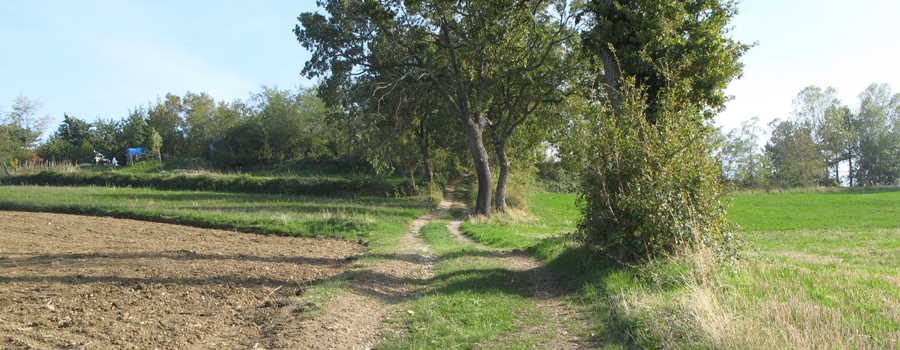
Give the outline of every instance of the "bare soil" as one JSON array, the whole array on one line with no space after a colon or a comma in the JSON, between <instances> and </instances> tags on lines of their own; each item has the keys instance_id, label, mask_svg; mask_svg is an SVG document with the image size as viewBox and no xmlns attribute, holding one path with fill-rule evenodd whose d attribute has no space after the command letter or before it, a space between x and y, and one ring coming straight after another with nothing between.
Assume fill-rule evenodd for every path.
<instances>
[{"instance_id":1,"label":"bare soil","mask_svg":"<svg viewBox=\"0 0 900 350\"><path fill-rule=\"evenodd\" d=\"M267 236L118 219L40 213L0 212L0 349L72 348L99 349L157 348L180 349L302 348L310 333L336 333L322 327L297 327L279 331L273 321L279 313L290 313L298 320L306 307L293 295L302 294L302 287L344 272L364 250L359 244L331 239ZM333 340L322 347L345 348L338 338ZM330 327L341 328L341 321L331 319Z\"/></svg>"}]
</instances>

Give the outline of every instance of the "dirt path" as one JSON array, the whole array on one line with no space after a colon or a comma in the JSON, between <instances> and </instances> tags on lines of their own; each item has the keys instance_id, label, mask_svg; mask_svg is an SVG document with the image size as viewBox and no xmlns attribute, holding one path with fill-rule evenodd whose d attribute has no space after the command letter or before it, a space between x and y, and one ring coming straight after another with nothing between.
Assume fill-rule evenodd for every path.
<instances>
[{"instance_id":1,"label":"dirt path","mask_svg":"<svg viewBox=\"0 0 900 350\"><path fill-rule=\"evenodd\" d=\"M599 347L594 339L581 339L568 329L572 324L581 327L586 323L579 319L579 312L567 304L563 298L567 294L567 289L561 282L561 277L538 260L524 253L517 250L510 252L484 245L476 242L461 232L460 227L468 217L469 209L464 201L454 199L451 195L450 200L454 202L450 206L464 208L463 212L447 224L449 230L460 244L471 246L485 250L492 250L501 251L500 255L491 258L510 270L524 273L526 281L522 287L525 294L532 295L531 299L540 309L545 311L546 320L540 326L525 330L525 332L546 334L551 332L555 335L551 341L544 346L549 349L591 349ZM520 333L512 336L521 336Z\"/></svg>"}]
</instances>

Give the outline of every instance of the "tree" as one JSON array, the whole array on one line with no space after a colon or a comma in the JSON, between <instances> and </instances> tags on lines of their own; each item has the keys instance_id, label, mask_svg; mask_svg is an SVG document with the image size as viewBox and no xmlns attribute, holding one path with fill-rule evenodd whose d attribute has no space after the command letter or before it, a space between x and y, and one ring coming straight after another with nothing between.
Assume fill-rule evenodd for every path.
<instances>
[{"instance_id":1,"label":"tree","mask_svg":"<svg viewBox=\"0 0 900 350\"><path fill-rule=\"evenodd\" d=\"M159 166L162 167L161 160L161 156L162 138L156 130L151 128L150 133L148 140L148 154L152 156L153 154L157 157L159 162Z\"/></svg>"},{"instance_id":2,"label":"tree","mask_svg":"<svg viewBox=\"0 0 900 350\"><path fill-rule=\"evenodd\" d=\"M441 95L455 117L463 126L478 179L478 191L475 214L490 216L492 185L488 152L484 146L483 131L492 122L488 115L491 102L490 90L504 79L533 71L546 63L545 58L561 45L562 35L570 20L566 4L561 2L477 1L454 2L438 1L352 1L331 0L322 2L329 16L304 12L298 19L301 23L294 30L299 42L312 53L312 58L306 63L303 72L307 77L325 76L324 89L343 86L353 76L364 74L380 75L393 78L385 88L412 80L429 82ZM550 20L557 29L557 34L547 37L540 24L543 18ZM543 40L528 40L540 35Z\"/></svg>"},{"instance_id":3,"label":"tree","mask_svg":"<svg viewBox=\"0 0 900 350\"><path fill-rule=\"evenodd\" d=\"M805 88L798 93L797 97L793 102L794 107L793 116L794 120L812 130L813 141L818 145L826 165L834 170L834 180L840 183L840 174L839 169L840 163L847 160L852 168L852 151L848 150L850 141L853 137L850 120L852 116L848 107L843 105L837 97L837 90L832 87L822 89L814 85Z\"/></svg>"},{"instance_id":4,"label":"tree","mask_svg":"<svg viewBox=\"0 0 900 350\"><path fill-rule=\"evenodd\" d=\"M728 98L724 93L728 83L741 76L743 67L739 59L751 46L727 37L730 21L737 13L736 2L731 0L689 1L643 0L591 0L587 5L588 12L592 14L593 26L583 34L585 48L601 59L604 72L606 94L616 111L621 99L621 77L634 77L634 86L646 86L648 119L655 122L662 94L672 94L671 100L690 109L700 106L702 113L697 116L708 120L723 107ZM681 107L675 106L677 112Z\"/></svg>"},{"instance_id":5,"label":"tree","mask_svg":"<svg viewBox=\"0 0 900 350\"><path fill-rule=\"evenodd\" d=\"M52 120L51 115L38 116L37 114L44 104L40 99L32 100L23 95L18 95L15 100L12 111L4 115L0 124L7 125L8 131L20 146L25 149L32 150L40 141L41 136L46 130Z\"/></svg>"},{"instance_id":6,"label":"tree","mask_svg":"<svg viewBox=\"0 0 900 350\"><path fill-rule=\"evenodd\" d=\"M210 145L214 141L215 127L215 119L217 112L215 100L206 93L195 94L188 91L182 99L184 111L184 133L185 137L184 156L196 156L205 155Z\"/></svg>"},{"instance_id":7,"label":"tree","mask_svg":"<svg viewBox=\"0 0 900 350\"><path fill-rule=\"evenodd\" d=\"M587 247L623 262L641 261L671 254L678 254L697 246L707 245L723 253L733 253L736 246L730 233L726 213L725 188L720 179L720 169L712 155L711 132L700 130L690 120L699 118L700 110L673 112L671 102L663 100L654 123L645 115L647 108L646 96L643 91L632 88L633 78L626 78L617 112L613 113L611 100L582 104L571 124L569 142L563 142L561 154L577 156L576 163L582 168L579 205L583 214L572 237Z\"/></svg>"},{"instance_id":8,"label":"tree","mask_svg":"<svg viewBox=\"0 0 900 350\"><path fill-rule=\"evenodd\" d=\"M819 146L814 140L812 127L804 123L793 121L782 121L777 119L768 124L773 131L770 141L765 145L765 154L773 166L775 178L785 187L794 187L813 186L824 182L828 175L826 165Z\"/></svg>"},{"instance_id":9,"label":"tree","mask_svg":"<svg viewBox=\"0 0 900 350\"><path fill-rule=\"evenodd\" d=\"M148 108L146 122L148 127L155 129L159 133L163 140L162 153L174 156L177 154L184 141L184 120L182 116L184 109L180 96L166 93L165 100L158 98L154 105L152 102ZM143 133L145 139L141 141L146 142L147 133L145 130Z\"/></svg>"},{"instance_id":10,"label":"tree","mask_svg":"<svg viewBox=\"0 0 900 350\"><path fill-rule=\"evenodd\" d=\"M759 117L755 117L747 121L742 122L740 128L735 128L723 136L722 145L718 155L722 168L723 177L740 186L747 187L763 187L768 179L770 164L768 160L760 150L760 137L764 134L764 130L758 125Z\"/></svg>"},{"instance_id":11,"label":"tree","mask_svg":"<svg viewBox=\"0 0 900 350\"><path fill-rule=\"evenodd\" d=\"M566 85L574 83L570 77L579 69L580 57L577 50L579 43L575 41L575 31L571 30L568 34L561 36L563 44L543 58L546 63L526 74L511 76L497 84L492 92L493 98L490 113L493 122L489 126L491 140L499 167L496 195L493 206L503 213L507 210L506 196L511 164L507 146L518 131L520 145L527 149L534 149L549 136L549 131L562 122L562 118L550 106L564 102L566 94ZM548 31L546 41L553 37L552 32ZM551 26L545 26L544 30L551 30ZM524 128L528 130L520 132Z\"/></svg>"},{"instance_id":12,"label":"tree","mask_svg":"<svg viewBox=\"0 0 900 350\"><path fill-rule=\"evenodd\" d=\"M567 153L584 157L581 189L583 219L579 223L574 237L589 247L622 260L641 260L682 251L699 244L709 244L716 247L730 247L720 170L713 158L711 143L714 131L706 124L722 107L727 99L723 92L729 82L741 75L742 67L739 59L749 47L727 37L728 23L736 13L736 4L730 1L594 0L588 3L590 29L582 34L586 50L603 63L605 102L591 96L573 123L573 130L585 144L566 147Z\"/></svg>"},{"instance_id":13,"label":"tree","mask_svg":"<svg viewBox=\"0 0 900 350\"><path fill-rule=\"evenodd\" d=\"M72 117L64 113L64 118L57 131L57 136L72 145L76 147L82 144L84 141L89 140L91 125L84 121L74 117Z\"/></svg>"},{"instance_id":14,"label":"tree","mask_svg":"<svg viewBox=\"0 0 900 350\"><path fill-rule=\"evenodd\" d=\"M855 126L858 139L858 160L856 174L860 184L877 185L886 185L895 184L900 178L900 94L892 95L890 86L886 84L877 84L873 83L859 95L860 103L860 108Z\"/></svg>"}]
</instances>

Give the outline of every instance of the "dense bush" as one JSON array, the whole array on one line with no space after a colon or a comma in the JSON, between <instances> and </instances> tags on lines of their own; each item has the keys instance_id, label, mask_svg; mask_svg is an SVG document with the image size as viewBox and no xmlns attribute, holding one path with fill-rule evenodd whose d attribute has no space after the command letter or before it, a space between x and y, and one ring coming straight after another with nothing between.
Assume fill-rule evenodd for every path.
<instances>
[{"instance_id":1,"label":"dense bush","mask_svg":"<svg viewBox=\"0 0 900 350\"><path fill-rule=\"evenodd\" d=\"M399 194L412 195L411 185L407 183L393 184L378 178L362 177L348 179L338 178L255 177L244 175L198 174L141 174L117 172L66 172L41 171L37 173L14 175L2 179L3 184L10 185L84 186L107 186L152 188L162 190L185 190L284 194L318 196L391 196Z\"/></svg>"},{"instance_id":2,"label":"dense bush","mask_svg":"<svg viewBox=\"0 0 900 350\"><path fill-rule=\"evenodd\" d=\"M659 113L655 123L648 122L644 114L646 106L642 92L635 89L627 92L618 117L593 105L584 106L583 117L573 128L572 137L580 148L571 147L563 150L582 159L578 162L583 168L580 205L583 215L573 236L589 247L624 262L640 260L681 252L702 243L725 249L734 249L726 216L725 186L720 179L720 170L712 156L709 139L712 129L700 123L695 111L679 108L677 113L666 103L661 104L664 113Z\"/></svg>"}]
</instances>

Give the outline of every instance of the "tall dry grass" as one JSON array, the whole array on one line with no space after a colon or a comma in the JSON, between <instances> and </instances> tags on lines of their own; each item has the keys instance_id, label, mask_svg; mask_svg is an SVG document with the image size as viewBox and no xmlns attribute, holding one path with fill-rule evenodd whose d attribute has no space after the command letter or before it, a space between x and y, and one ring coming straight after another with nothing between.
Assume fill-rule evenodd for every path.
<instances>
[{"instance_id":1,"label":"tall dry grass","mask_svg":"<svg viewBox=\"0 0 900 350\"><path fill-rule=\"evenodd\" d=\"M668 264L688 265L687 269L662 277L684 282L678 289L667 291L651 287L640 289L624 290L610 299L610 306L625 323L633 324L638 342L665 348L752 349L900 349L900 329L889 327L900 324L900 300L895 294L875 293L867 297L880 299L886 306L879 316L887 326L883 327L862 321L871 317L861 310L848 311L840 306L826 306L795 285L799 282L774 265L780 263L758 260L748 261L736 268L722 264L707 251L696 251ZM765 292L752 294L742 293L732 283L743 280L752 281L755 290Z\"/></svg>"}]
</instances>

